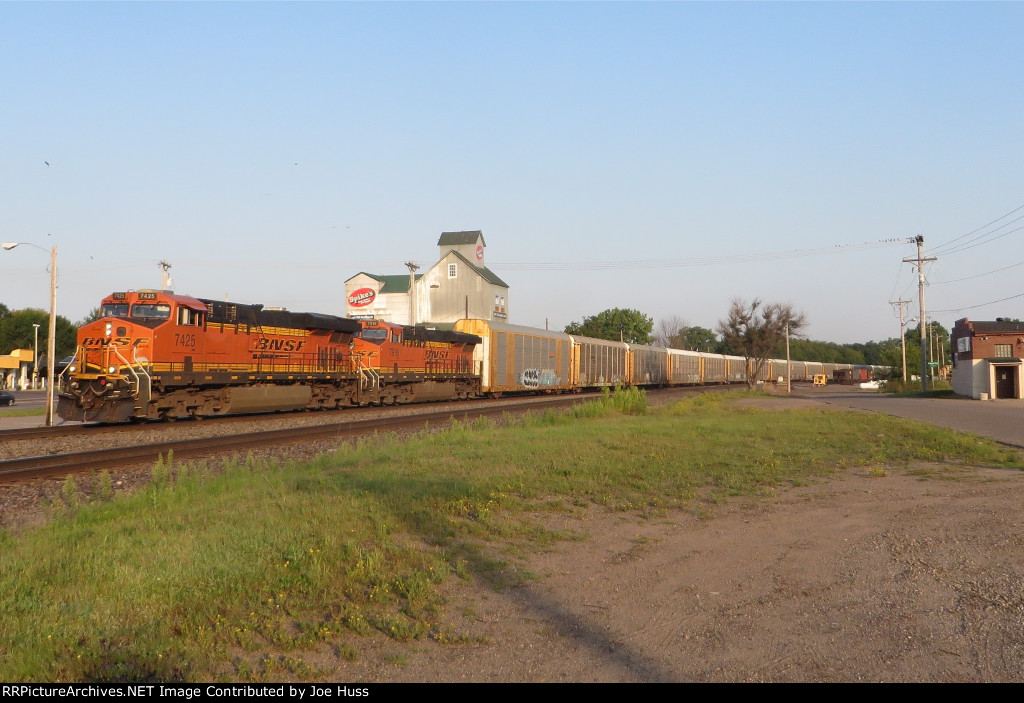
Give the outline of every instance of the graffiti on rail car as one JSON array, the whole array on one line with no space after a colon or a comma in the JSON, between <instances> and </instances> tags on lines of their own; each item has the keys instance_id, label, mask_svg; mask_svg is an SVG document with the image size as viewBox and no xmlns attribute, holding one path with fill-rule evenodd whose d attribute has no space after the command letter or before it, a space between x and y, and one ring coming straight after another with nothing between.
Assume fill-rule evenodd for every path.
<instances>
[{"instance_id":1,"label":"graffiti on rail car","mask_svg":"<svg viewBox=\"0 0 1024 703\"><path fill-rule=\"evenodd\" d=\"M560 384L561 379L553 369L540 369L532 368L530 369L525 369L520 376L520 383L529 388L541 388L554 387Z\"/></svg>"}]
</instances>

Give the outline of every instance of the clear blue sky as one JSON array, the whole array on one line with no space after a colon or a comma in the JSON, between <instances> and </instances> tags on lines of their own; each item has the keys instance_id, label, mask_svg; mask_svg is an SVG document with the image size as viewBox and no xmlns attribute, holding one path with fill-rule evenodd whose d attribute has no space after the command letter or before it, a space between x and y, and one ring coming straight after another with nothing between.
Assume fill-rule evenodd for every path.
<instances>
[{"instance_id":1,"label":"clear blue sky","mask_svg":"<svg viewBox=\"0 0 1024 703\"><path fill-rule=\"evenodd\" d=\"M177 292L343 315L345 279L360 271L403 274L406 259L432 264L440 231L482 229L488 245L487 264L510 285L511 322L556 328L609 307L634 307L657 319L676 314L691 324L714 327L734 296L792 303L807 314L811 338L850 343L899 335L890 299L917 297L914 274L900 259L916 254L914 246L838 247L922 234L941 258L928 269L927 306L947 328L956 318L1024 317L1024 297L975 308L970 306L1023 294L1024 220L996 230L1024 210L975 233L1005 237L958 252L937 248L1024 205L1024 3L330 3L1 3L0 18L0 239L59 245L60 313L77 321L111 290L160 286L159 259L171 261ZM48 307L47 259L42 252L23 247L0 254L0 300L10 308ZM777 258L754 255L835 247L835 253ZM674 262L586 268L580 262Z\"/></svg>"}]
</instances>

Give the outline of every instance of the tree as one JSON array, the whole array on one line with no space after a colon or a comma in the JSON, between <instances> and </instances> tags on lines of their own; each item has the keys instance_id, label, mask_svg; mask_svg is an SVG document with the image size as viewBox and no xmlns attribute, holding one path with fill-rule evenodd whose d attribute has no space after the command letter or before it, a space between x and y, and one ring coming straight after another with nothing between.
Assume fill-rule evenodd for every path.
<instances>
[{"instance_id":1,"label":"tree","mask_svg":"<svg viewBox=\"0 0 1024 703\"><path fill-rule=\"evenodd\" d=\"M882 350L876 363L881 365L890 367L890 376L895 379L902 377L903 367L903 350L899 338L891 338L880 343ZM906 343L906 350L907 372L909 377L920 374L920 352L919 343Z\"/></svg>"},{"instance_id":2,"label":"tree","mask_svg":"<svg viewBox=\"0 0 1024 703\"><path fill-rule=\"evenodd\" d=\"M673 315L659 320L654 335L654 343L664 347L681 348L683 336L688 328L687 323L677 315Z\"/></svg>"},{"instance_id":3,"label":"tree","mask_svg":"<svg viewBox=\"0 0 1024 703\"><path fill-rule=\"evenodd\" d=\"M0 353L5 354L16 348L32 349L35 339L35 331L34 324L38 324L39 353L41 358L46 352L49 323L49 313L39 309L27 308L22 310L17 310L0 317ZM76 349L77 329L63 316L58 315L56 321L56 355L61 358L71 354Z\"/></svg>"},{"instance_id":4,"label":"tree","mask_svg":"<svg viewBox=\"0 0 1024 703\"><path fill-rule=\"evenodd\" d=\"M925 329L926 341L925 348L928 361L937 363L937 368L929 372L933 375L944 367L951 364L952 352L949 332L938 321L931 321ZM906 330L904 337L906 347L907 371L908 377L919 377L921 372L921 363L920 324ZM887 350L879 364L892 366L894 378L902 376L902 355L899 344L899 338L894 338L894 349Z\"/></svg>"},{"instance_id":5,"label":"tree","mask_svg":"<svg viewBox=\"0 0 1024 703\"><path fill-rule=\"evenodd\" d=\"M565 333L596 338L640 344L650 344L652 340L653 319L636 310L615 308L606 310L593 316L584 318L582 322L572 322L565 327Z\"/></svg>"},{"instance_id":6,"label":"tree","mask_svg":"<svg viewBox=\"0 0 1024 703\"><path fill-rule=\"evenodd\" d=\"M717 351L719 345L719 341L716 335L712 330L698 326L694 326L688 328L683 336L681 349L709 352Z\"/></svg>"},{"instance_id":7,"label":"tree","mask_svg":"<svg viewBox=\"0 0 1024 703\"><path fill-rule=\"evenodd\" d=\"M92 322L98 321L101 317L100 308L97 307L90 310L86 317L76 323L76 327L81 327Z\"/></svg>"},{"instance_id":8,"label":"tree","mask_svg":"<svg viewBox=\"0 0 1024 703\"><path fill-rule=\"evenodd\" d=\"M748 385L753 389L766 360L773 357L780 342L785 339L787 328L792 336L806 324L804 313L796 313L790 304L773 303L765 304L759 299L754 299L749 305L737 298L732 301L727 319L719 322L718 329L727 352L743 356L746 360Z\"/></svg>"}]
</instances>

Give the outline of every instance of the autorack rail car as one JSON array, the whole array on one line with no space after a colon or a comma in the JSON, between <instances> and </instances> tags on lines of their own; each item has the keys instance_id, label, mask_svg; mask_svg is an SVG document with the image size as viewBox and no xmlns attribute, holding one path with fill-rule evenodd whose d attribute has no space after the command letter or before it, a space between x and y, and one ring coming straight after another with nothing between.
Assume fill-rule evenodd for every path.
<instances>
[{"instance_id":1,"label":"autorack rail car","mask_svg":"<svg viewBox=\"0 0 1024 703\"><path fill-rule=\"evenodd\" d=\"M577 363L574 357L573 338L564 333L477 319L465 319L455 323L455 330L479 337L483 341L474 349L474 360L480 373L482 391L489 394L570 391L578 389Z\"/></svg>"}]
</instances>

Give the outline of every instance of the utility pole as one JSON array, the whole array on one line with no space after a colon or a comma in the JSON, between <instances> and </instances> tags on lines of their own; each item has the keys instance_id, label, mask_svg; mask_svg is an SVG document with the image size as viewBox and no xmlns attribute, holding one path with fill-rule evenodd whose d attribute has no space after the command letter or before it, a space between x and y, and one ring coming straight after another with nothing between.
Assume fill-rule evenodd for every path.
<instances>
[{"instance_id":1,"label":"utility pole","mask_svg":"<svg viewBox=\"0 0 1024 703\"><path fill-rule=\"evenodd\" d=\"M786 350L787 372L787 394L791 394L791 367L790 344L790 324L787 319L786 328Z\"/></svg>"},{"instance_id":2,"label":"utility pole","mask_svg":"<svg viewBox=\"0 0 1024 703\"><path fill-rule=\"evenodd\" d=\"M409 324L413 327L416 323L415 278L415 271L420 267L413 261L411 260L404 263L409 268L410 274L409 294L410 296L410 320Z\"/></svg>"},{"instance_id":3,"label":"utility pole","mask_svg":"<svg viewBox=\"0 0 1024 703\"><path fill-rule=\"evenodd\" d=\"M923 245L924 239L923 235L918 235L912 239L917 243L918 254L916 258L904 258L902 262L916 264L919 278L920 325L921 379L922 391L927 391L928 351L925 324L926 317L925 310L924 288L925 282L923 268L924 263L937 260L937 257L923 257Z\"/></svg>"},{"instance_id":4,"label":"utility pole","mask_svg":"<svg viewBox=\"0 0 1024 703\"><path fill-rule=\"evenodd\" d=\"M158 265L162 270L162 291L167 291L170 285L172 285L168 271L172 267L170 263L165 260L161 260Z\"/></svg>"},{"instance_id":5,"label":"utility pole","mask_svg":"<svg viewBox=\"0 0 1024 703\"><path fill-rule=\"evenodd\" d=\"M900 299L896 301L890 301L890 305L899 305L900 323L900 333L902 357L902 379L905 384L907 379L906 358L906 349L904 327L904 307L913 301Z\"/></svg>"}]
</instances>

